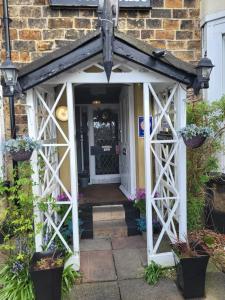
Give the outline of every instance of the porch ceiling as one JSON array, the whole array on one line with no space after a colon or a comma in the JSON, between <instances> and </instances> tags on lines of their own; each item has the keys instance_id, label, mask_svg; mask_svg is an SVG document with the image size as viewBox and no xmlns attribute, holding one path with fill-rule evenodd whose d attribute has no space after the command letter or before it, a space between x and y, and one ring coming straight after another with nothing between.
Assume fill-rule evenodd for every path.
<instances>
[{"instance_id":1,"label":"porch ceiling","mask_svg":"<svg viewBox=\"0 0 225 300\"><path fill-rule=\"evenodd\" d=\"M84 85L80 85L75 88L75 95L76 103L79 104L91 104L93 100L100 100L102 104L109 103L117 103L119 102L119 98L121 91L122 85L118 84L109 84L111 85L105 84L82 84Z\"/></svg>"},{"instance_id":2,"label":"porch ceiling","mask_svg":"<svg viewBox=\"0 0 225 300\"><path fill-rule=\"evenodd\" d=\"M101 30L99 29L78 40L37 60L20 69L18 81L23 91L25 91L39 84L44 82L57 75L87 60L103 51L103 45L102 41ZM148 69L164 75L177 81L185 84L191 86L196 76L195 70L193 66L181 60L166 52L165 57L155 57L153 53L156 49L152 47L144 42L115 31L114 34L113 53L127 60L140 65Z\"/></svg>"}]
</instances>

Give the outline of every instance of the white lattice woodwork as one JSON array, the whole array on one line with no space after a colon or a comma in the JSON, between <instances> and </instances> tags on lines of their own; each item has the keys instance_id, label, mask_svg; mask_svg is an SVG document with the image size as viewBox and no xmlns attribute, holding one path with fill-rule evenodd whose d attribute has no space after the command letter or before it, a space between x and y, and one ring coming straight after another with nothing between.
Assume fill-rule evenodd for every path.
<instances>
[{"instance_id":1,"label":"white lattice woodwork","mask_svg":"<svg viewBox=\"0 0 225 300\"><path fill-rule=\"evenodd\" d=\"M64 193L68 197L68 201L56 201L57 205L64 205L66 208L64 216L60 218L50 205L47 211L43 213L36 207L34 207L36 219L36 228L41 221L44 225L42 232L36 232L36 250L41 251L43 244L49 249L57 237L60 240L65 249L69 252L73 253L73 261L75 269L79 269L79 233L77 201L78 194L77 187L77 176L75 164L76 159L75 132L70 132L73 127L75 131L74 108L72 89L72 85L63 84L57 96L55 96L54 89L38 87L28 91L27 99L29 135L35 139L41 142L42 146L39 150L33 153L32 158L32 164L34 172L33 179L36 184L34 190L35 195L42 198L49 197L56 199L60 193ZM69 135L66 134L55 116L55 109L60 102L61 98L65 92L67 96L67 103L69 114ZM73 245L71 245L65 240L60 231L69 213L72 213L73 229ZM67 158L70 162L70 168L71 190L68 190L60 177L60 169ZM59 151L61 147L61 154L59 157ZM61 139L56 138L60 135Z\"/></svg>"},{"instance_id":2,"label":"white lattice woodwork","mask_svg":"<svg viewBox=\"0 0 225 300\"><path fill-rule=\"evenodd\" d=\"M153 118L153 129L151 134L145 136L145 165L147 225L147 240L148 262L153 260L165 266L173 265L174 263L171 252L159 253L159 247L166 236L170 243L174 242L179 238L184 240L187 232L186 225L186 149L182 140L178 136L178 130L185 126L185 94L182 86L177 83L170 88L167 88L166 93L157 93L151 83L144 83L144 102L145 132L149 132L150 128L149 121L150 114ZM168 129L172 135L170 139L166 139L158 138L158 134L162 129L162 124L166 124ZM152 224L155 217L161 223L161 231L157 237L153 238L153 226Z\"/></svg>"}]
</instances>

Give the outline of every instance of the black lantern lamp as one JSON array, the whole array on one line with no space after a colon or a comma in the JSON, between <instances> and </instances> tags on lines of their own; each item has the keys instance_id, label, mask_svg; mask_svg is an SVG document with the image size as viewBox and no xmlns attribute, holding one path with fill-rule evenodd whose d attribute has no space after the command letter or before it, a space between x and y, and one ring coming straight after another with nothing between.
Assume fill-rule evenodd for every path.
<instances>
[{"instance_id":1,"label":"black lantern lamp","mask_svg":"<svg viewBox=\"0 0 225 300\"><path fill-rule=\"evenodd\" d=\"M214 66L209 58L207 58L207 52L205 52L204 58L201 59L198 64L196 68L197 78L196 82L195 82L193 87L196 95L199 93L200 89L205 89L209 88L209 82L211 73Z\"/></svg>"},{"instance_id":2,"label":"black lantern lamp","mask_svg":"<svg viewBox=\"0 0 225 300\"><path fill-rule=\"evenodd\" d=\"M16 85L17 85L18 70L15 66L8 57L5 62L1 65L0 64L0 69L2 72L6 86L8 86L10 90L11 94L14 94Z\"/></svg>"}]
</instances>

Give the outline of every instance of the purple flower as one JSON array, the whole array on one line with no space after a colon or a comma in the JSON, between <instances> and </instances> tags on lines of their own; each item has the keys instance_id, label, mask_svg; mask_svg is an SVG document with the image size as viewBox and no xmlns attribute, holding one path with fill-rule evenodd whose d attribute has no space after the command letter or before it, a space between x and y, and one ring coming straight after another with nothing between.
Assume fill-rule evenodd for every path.
<instances>
[{"instance_id":1,"label":"purple flower","mask_svg":"<svg viewBox=\"0 0 225 300\"><path fill-rule=\"evenodd\" d=\"M136 193L136 196L131 200L135 200L135 202L143 200L144 201L146 200L146 196L145 189L138 189ZM156 198L158 198L160 195L157 191L154 196Z\"/></svg>"},{"instance_id":2,"label":"purple flower","mask_svg":"<svg viewBox=\"0 0 225 300\"><path fill-rule=\"evenodd\" d=\"M145 189L138 189L136 193L136 200L145 200L146 196L145 191Z\"/></svg>"},{"instance_id":3,"label":"purple flower","mask_svg":"<svg viewBox=\"0 0 225 300\"><path fill-rule=\"evenodd\" d=\"M67 195L64 193L61 194L57 196L57 201L68 201L69 200Z\"/></svg>"},{"instance_id":4,"label":"purple flower","mask_svg":"<svg viewBox=\"0 0 225 300\"><path fill-rule=\"evenodd\" d=\"M12 266L11 271L16 274L20 273L24 268L24 264L19 261L14 261L16 262L13 262Z\"/></svg>"}]
</instances>

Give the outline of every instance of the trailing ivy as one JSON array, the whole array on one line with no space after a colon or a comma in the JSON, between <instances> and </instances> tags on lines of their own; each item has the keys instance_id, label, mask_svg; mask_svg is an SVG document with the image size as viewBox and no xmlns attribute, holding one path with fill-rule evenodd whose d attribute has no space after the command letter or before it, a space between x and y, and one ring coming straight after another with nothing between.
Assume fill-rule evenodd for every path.
<instances>
[{"instance_id":1,"label":"trailing ivy","mask_svg":"<svg viewBox=\"0 0 225 300\"><path fill-rule=\"evenodd\" d=\"M221 134L223 134L225 123L225 96L221 99L211 103L201 101L188 104L187 111L187 124L194 124L200 127L208 127L212 129L214 133L214 135L208 138L201 148L193 149L187 149L187 183L188 205L187 203L188 211L188 229L191 230L199 229L203 227L203 223L204 209L206 197L205 190L205 185L216 172L218 172L218 158L217 153L222 150L223 146L221 140Z\"/></svg>"},{"instance_id":2,"label":"trailing ivy","mask_svg":"<svg viewBox=\"0 0 225 300\"><path fill-rule=\"evenodd\" d=\"M39 199L33 195L32 188L36 183L31 180L32 170L28 162L18 164L18 170L19 176L17 180L15 176L14 184L10 186L5 185L3 181L0 180L0 202L2 199L7 200L7 204L5 207L4 217L0 225L0 229L4 236L4 244L0 246L0 251L3 250L8 256L8 258L4 265L1 265L0 274L0 300L33 300L34 296L33 287L29 272L29 267L32 256L35 250L34 243L34 204L38 206L41 211L45 211L50 207L52 210L56 208L55 200L50 197ZM66 266L63 272L62 290L64 295L68 293L79 276L79 273L73 270L72 266ZM42 224L40 224L40 228L42 228Z\"/></svg>"}]
</instances>

